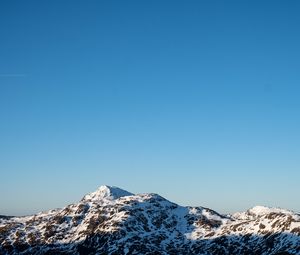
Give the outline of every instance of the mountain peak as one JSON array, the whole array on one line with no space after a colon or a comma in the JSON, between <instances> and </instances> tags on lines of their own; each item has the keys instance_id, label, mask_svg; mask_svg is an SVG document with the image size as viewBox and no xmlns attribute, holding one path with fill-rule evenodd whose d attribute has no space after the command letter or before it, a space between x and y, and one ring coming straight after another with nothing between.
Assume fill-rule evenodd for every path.
<instances>
[{"instance_id":1,"label":"mountain peak","mask_svg":"<svg viewBox=\"0 0 300 255\"><path fill-rule=\"evenodd\" d=\"M290 214L294 213L290 211L285 209L278 208L272 207L261 206L257 205L259 206L255 206L247 211L249 213L253 215L262 216L260 215L265 215L271 213L279 213Z\"/></svg>"},{"instance_id":2,"label":"mountain peak","mask_svg":"<svg viewBox=\"0 0 300 255\"><path fill-rule=\"evenodd\" d=\"M238 212L231 215L233 218L241 220L253 220L262 217L272 214L279 215L279 214L286 215L291 215L296 214L292 211L288 210L274 207L270 207L257 205L251 208L244 212Z\"/></svg>"},{"instance_id":3,"label":"mountain peak","mask_svg":"<svg viewBox=\"0 0 300 255\"><path fill-rule=\"evenodd\" d=\"M114 186L102 185L94 192L90 193L85 196L84 196L83 200L89 200L93 201L103 199L117 199L121 197L135 195L133 194L120 188Z\"/></svg>"}]
</instances>

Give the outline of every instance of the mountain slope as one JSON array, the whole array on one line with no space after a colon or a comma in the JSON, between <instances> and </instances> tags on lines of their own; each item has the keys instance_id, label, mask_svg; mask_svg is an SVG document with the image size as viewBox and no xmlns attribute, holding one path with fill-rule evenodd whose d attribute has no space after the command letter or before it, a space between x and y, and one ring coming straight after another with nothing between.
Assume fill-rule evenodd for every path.
<instances>
[{"instance_id":1,"label":"mountain slope","mask_svg":"<svg viewBox=\"0 0 300 255\"><path fill-rule=\"evenodd\" d=\"M171 202L156 194L141 194L135 195L116 187L102 186L97 190L87 195L76 204L69 205L64 208L41 213L36 215L23 217L0 217L0 254L205 254L300 254L300 216L290 211L257 206L242 213L236 213L230 216L226 216L204 207L183 207Z\"/></svg>"}]
</instances>

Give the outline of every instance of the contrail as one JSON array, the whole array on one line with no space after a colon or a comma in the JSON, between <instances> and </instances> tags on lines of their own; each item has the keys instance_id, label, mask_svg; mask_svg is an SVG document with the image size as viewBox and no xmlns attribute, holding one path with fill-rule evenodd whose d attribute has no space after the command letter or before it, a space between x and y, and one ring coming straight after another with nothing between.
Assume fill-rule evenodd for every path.
<instances>
[{"instance_id":1,"label":"contrail","mask_svg":"<svg viewBox=\"0 0 300 255\"><path fill-rule=\"evenodd\" d=\"M28 75L25 74L0 74L0 77L24 77Z\"/></svg>"}]
</instances>

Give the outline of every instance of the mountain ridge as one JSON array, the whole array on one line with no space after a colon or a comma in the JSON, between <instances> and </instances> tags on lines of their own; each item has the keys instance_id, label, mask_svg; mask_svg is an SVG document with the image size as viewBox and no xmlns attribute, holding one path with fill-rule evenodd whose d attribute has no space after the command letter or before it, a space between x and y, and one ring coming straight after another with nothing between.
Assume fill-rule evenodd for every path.
<instances>
[{"instance_id":1,"label":"mountain ridge","mask_svg":"<svg viewBox=\"0 0 300 255\"><path fill-rule=\"evenodd\" d=\"M77 203L72 204L60 209L55 209L29 216L17 217L0 217L0 254L155 254L275 254L300 254L300 215L289 210L260 206L256 206L245 211L228 215L224 215L205 207L180 206L154 193L134 194L114 186L103 185L93 192L86 195Z\"/></svg>"}]
</instances>

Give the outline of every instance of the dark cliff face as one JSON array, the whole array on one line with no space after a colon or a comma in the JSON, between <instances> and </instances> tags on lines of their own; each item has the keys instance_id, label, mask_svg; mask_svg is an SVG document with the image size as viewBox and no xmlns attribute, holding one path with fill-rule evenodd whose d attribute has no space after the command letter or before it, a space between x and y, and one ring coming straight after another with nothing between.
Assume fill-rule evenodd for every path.
<instances>
[{"instance_id":1,"label":"dark cliff face","mask_svg":"<svg viewBox=\"0 0 300 255\"><path fill-rule=\"evenodd\" d=\"M300 216L287 210L262 207L255 207L243 213L237 213L229 217L221 215L210 209L201 207L183 207L173 203L155 194L147 194L135 195L114 187L102 186L97 191L85 196L79 203L70 205L64 208L26 217L0 217L0 254L154 254L226 254L230 255L239 254L300 254Z\"/></svg>"}]
</instances>

